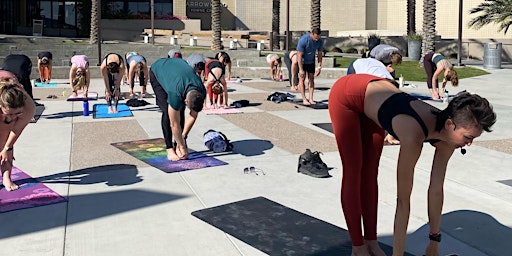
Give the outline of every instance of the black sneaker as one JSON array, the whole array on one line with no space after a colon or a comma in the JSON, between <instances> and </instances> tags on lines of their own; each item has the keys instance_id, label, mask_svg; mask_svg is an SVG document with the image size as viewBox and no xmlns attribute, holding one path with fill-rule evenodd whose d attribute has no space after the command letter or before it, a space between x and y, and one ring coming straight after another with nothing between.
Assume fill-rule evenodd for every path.
<instances>
[{"instance_id":1,"label":"black sneaker","mask_svg":"<svg viewBox=\"0 0 512 256\"><path fill-rule=\"evenodd\" d=\"M328 166L324 163L320 157L320 153L321 155L322 153L317 151L313 152L309 149L305 149L307 150L302 154L300 155L299 159L299 163L300 163L302 159L305 162L310 162L319 165L318 168L328 170Z\"/></svg>"},{"instance_id":2,"label":"black sneaker","mask_svg":"<svg viewBox=\"0 0 512 256\"><path fill-rule=\"evenodd\" d=\"M315 163L301 163L299 162L298 168L298 172L307 175L318 178L324 178L331 177L327 170L323 168L319 168L319 165Z\"/></svg>"}]
</instances>

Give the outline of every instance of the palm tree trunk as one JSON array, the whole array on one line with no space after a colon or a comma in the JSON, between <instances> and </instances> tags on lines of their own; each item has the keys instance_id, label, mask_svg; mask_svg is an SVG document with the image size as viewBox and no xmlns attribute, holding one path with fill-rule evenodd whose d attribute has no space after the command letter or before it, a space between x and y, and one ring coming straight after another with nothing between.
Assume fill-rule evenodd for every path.
<instances>
[{"instance_id":1,"label":"palm tree trunk","mask_svg":"<svg viewBox=\"0 0 512 256\"><path fill-rule=\"evenodd\" d=\"M408 35L415 34L416 32L416 17L415 13L416 9L416 1L414 0L407 0L407 33Z\"/></svg>"},{"instance_id":2,"label":"palm tree trunk","mask_svg":"<svg viewBox=\"0 0 512 256\"><path fill-rule=\"evenodd\" d=\"M423 31L422 52L421 59L427 54L431 52L435 51L436 24L436 0L424 0L423 11Z\"/></svg>"},{"instance_id":3,"label":"palm tree trunk","mask_svg":"<svg viewBox=\"0 0 512 256\"><path fill-rule=\"evenodd\" d=\"M273 39L272 37L273 43L272 48L275 49L279 49L280 47L279 35L280 21L280 0L273 0L272 13L272 25Z\"/></svg>"},{"instance_id":4,"label":"palm tree trunk","mask_svg":"<svg viewBox=\"0 0 512 256\"><path fill-rule=\"evenodd\" d=\"M320 29L321 27L321 0L312 0L311 3L311 29L317 28Z\"/></svg>"},{"instance_id":5,"label":"palm tree trunk","mask_svg":"<svg viewBox=\"0 0 512 256\"><path fill-rule=\"evenodd\" d=\"M99 0L91 0L91 17L90 40L90 44L95 44L99 41L98 34L98 29L99 5Z\"/></svg>"},{"instance_id":6,"label":"palm tree trunk","mask_svg":"<svg viewBox=\"0 0 512 256\"><path fill-rule=\"evenodd\" d=\"M211 7L212 5L212 16L211 14L212 23L211 21L212 27L212 42L211 49L216 51L221 50L222 46L221 35L221 1L219 0L212 0Z\"/></svg>"}]
</instances>

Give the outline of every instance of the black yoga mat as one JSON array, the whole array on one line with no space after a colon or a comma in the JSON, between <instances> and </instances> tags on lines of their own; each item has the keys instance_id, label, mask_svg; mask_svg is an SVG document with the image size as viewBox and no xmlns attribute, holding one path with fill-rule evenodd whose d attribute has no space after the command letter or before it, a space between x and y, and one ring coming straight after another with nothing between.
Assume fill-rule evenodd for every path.
<instances>
[{"instance_id":1,"label":"black yoga mat","mask_svg":"<svg viewBox=\"0 0 512 256\"><path fill-rule=\"evenodd\" d=\"M263 197L257 197L192 212L192 215L216 227L226 233L269 255L283 255L292 256L299 255L318 256L351 255L351 244L348 231L334 225L287 207ZM385 244L379 243L388 256L392 254L392 248ZM413 256L406 253L407 256Z\"/></svg>"}]
</instances>

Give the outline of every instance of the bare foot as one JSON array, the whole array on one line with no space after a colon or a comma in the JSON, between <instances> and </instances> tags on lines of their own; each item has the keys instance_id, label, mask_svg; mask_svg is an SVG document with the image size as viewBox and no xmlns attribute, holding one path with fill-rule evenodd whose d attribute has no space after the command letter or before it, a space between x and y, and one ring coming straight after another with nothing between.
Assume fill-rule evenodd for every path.
<instances>
[{"instance_id":1,"label":"bare foot","mask_svg":"<svg viewBox=\"0 0 512 256\"><path fill-rule=\"evenodd\" d=\"M168 160L175 161L176 161L180 160L179 156L178 156L173 148L169 148L168 150L167 148L167 156Z\"/></svg>"},{"instance_id":2,"label":"bare foot","mask_svg":"<svg viewBox=\"0 0 512 256\"><path fill-rule=\"evenodd\" d=\"M372 255L370 254L366 245L361 245L363 246L352 246L352 252L351 256L368 256Z\"/></svg>"},{"instance_id":3,"label":"bare foot","mask_svg":"<svg viewBox=\"0 0 512 256\"><path fill-rule=\"evenodd\" d=\"M113 108L113 113L118 113L118 111L116 107Z\"/></svg>"},{"instance_id":4,"label":"bare foot","mask_svg":"<svg viewBox=\"0 0 512 256\"><path fill-rule=\"evenodd\" d=\"M75 91L72 95L72 97L76 98L77 97L78 97L77 93Z\"/></svg>"},{"instance_id":5,"label":"bare foot","mask_svg":"<svg viewBox=\"0 0 512 256\"><path fill-rule=\"evenodd\" d=\"M3 174L3 184L6 190L9 191L17 190L20 187L14 183L11 178L11 171L5 171Z\"/></svg>"},{"instance_id":6,"label":"bare foot","mask_svg":"<svg viewBox=\"0 0 512 256\"><path fill-rule=\"evenodd\" d=\"M309 102L311 105L315 105L317 103L315 101L310 99Z\"/></svg>"},{"instance_id":7,"label":"bare foot","mask_svg":"<svg viewBox=\"0 0 512 256\"><path fill-rule=\"evenodd\" d=\"M229 105L223 105L222 108L227 109L231 108L230 107Z\"/></svg>"},{"instance_id":8,"label":"bare foot","mask_svg":"<svg viewBox=\"0 0 512 256\"><path fill-rule=\"evenodd\" d=\"M113 113L113 111L112 107L108 107L108 113L111 114Z\"/></svg>"},{"instance_id":9,"label":"bare foot","mask_svg":"<svg viewBox=\"0 0 512 256\"><path fill-rule=\"evenodd\" d=\"M297 86L291 86L291 91L297 91L298 90Z\"/></svg>"},{"instance_id":10,"label":"bare foot","mask_svg":"<svg viewBox=\"0 0 512 256\"><path fill-rule=\"evenodd\" d=\"M303 105L311 105L309 101L307 99L303 99Z\"/></svg>"},{"instance_id":11,"label":"bare foot","mask_svg":"<svg viewBox=\"0 0 512 256\"><path fill-rule=\"evenodd\" d=\"M365 243L367 247L370 254L374 256L386 256L386 255L382 249L380 247L378 243L378 241L374 240L366 240Z\"/></svg>"}]
</instances>

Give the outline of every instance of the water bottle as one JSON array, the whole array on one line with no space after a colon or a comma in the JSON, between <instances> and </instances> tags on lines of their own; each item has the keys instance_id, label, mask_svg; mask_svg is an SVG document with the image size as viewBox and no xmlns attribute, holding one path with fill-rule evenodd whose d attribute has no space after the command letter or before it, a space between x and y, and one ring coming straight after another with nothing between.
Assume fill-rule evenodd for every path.
<instances>
[{"instance_id":1,"label":"water bottle","mask_svg":"<svg viewBox=\"0 0 512 256\"><path fill-rule=\"evenodd\" d=\"M443 102L446 103L448 103L449 95L448 91L445 91L443 98Z\"/></svg>"},{"instance_id":2,"label":"water bottle","mask_svg":"<svg viewBox=\"0 0 512 256\"><path fill-rule=\"evenodd\" d=\"M280 73L279 77L279 81L281 81L282 83L283 79L283 75L281 71Z\"/></svg>"},{"instance_id":3,"label":"water bottle","mask_svg":"<svg viewBox=\"0 0 512 256\"><path fill-rule=\"evenodd\" d=\"M89 116L89 104L87 100L83 101L83 116Z\"/></svg>"}]
</instances>

